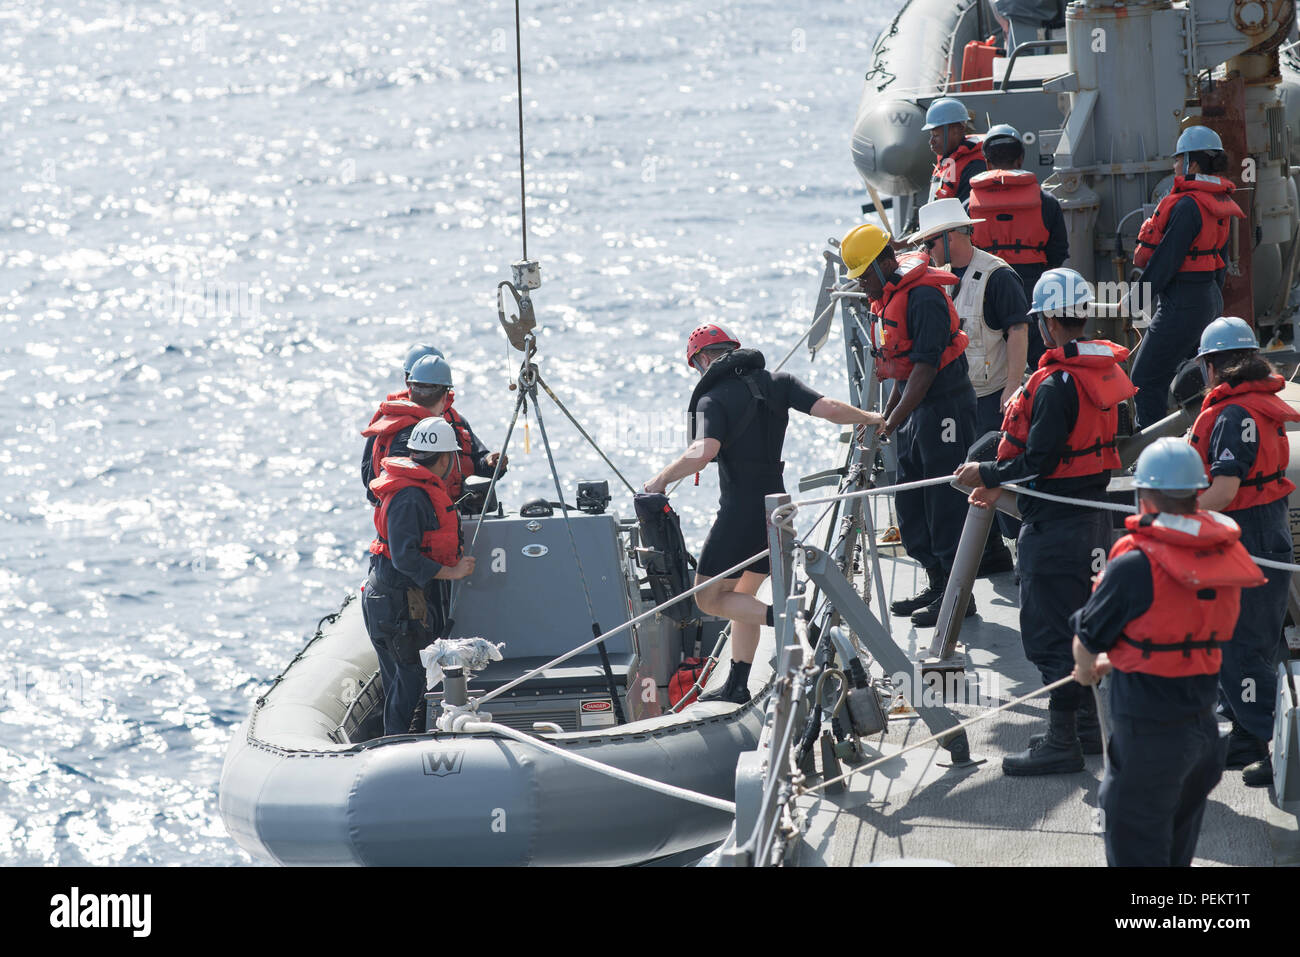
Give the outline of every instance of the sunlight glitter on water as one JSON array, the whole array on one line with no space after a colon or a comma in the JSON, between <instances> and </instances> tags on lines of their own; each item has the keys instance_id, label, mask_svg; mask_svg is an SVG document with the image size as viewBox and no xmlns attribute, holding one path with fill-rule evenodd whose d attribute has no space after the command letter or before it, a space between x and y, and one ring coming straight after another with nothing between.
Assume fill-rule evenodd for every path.
<instances>
[{"instance_id":1,"label":"sunlight glitter on water","mask_svg":"<svg viewBox=\"0 0 1300 957\"><path fill-rule=\"evenodd\" d=\"M8 863L245 863L219 822L215 796L223 746L258 694L361 577L372 524L359 479L360 433L410 342L429 336L450 347L459 406L489 444L499 444L514 396L492 290L520 253L512 5L312 2L80 3L54 0L7 9L0 58L0 171L13 187L0 201L0 510L7 532L0 578L0 690L0 859ZM629 5L585 2L525 17L530 254L541 260L544 284L537 294L543 374L635 483L677 451L692 378L681 357L682 337L702 321L722 321L771 357L783 354L809 321L824 238L847 231L863 199L847 146L871 39L885 17L844 2L795 11L767 1L700 6L672 1ZM566 486L609 473L555 411L545 410ZM501 497L509 506L553 491L533 423L533 455L515 450ZM786 447L790 475L826 466L838 429L795 421ZM716 479L709 473L674 499L697 546L715 510ZM819 389L844 394L837 356L810 366L801 352L789 367ZM792 30L806 32L806 53L792 53Z\"/></svg>"}]
</instances>

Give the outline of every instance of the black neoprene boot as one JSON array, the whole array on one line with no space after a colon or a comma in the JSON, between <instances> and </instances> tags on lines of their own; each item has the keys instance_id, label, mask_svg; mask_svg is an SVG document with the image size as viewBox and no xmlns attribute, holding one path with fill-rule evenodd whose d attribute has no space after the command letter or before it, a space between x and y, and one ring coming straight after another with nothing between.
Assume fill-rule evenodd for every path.
<instances>
[{"instance_id":1,"label":"black neoprene boot","mask_svg":"<svg viewBox=\"0 0 1300 957\"><path fill-rule=\"evenodd\" d=\"M1047 733L1037 745L1032 744L1026 751L1005 757L1003 761L1003 773L1012 776L1025 776L1079 772L1085 769L1084 760L1078 737L1076 711L1049 710L1049 724Z\"/></svg>"},{"instance_id":2,"label":"black neoprene boot","mask_svg":"<svg viewBox=\"0 0 1300 957\"><path fill-rule=\"evenodd\" d=\"M733 661L725 684L721 689L699 695L698 701L724 701L739 704L744 704L751 700L751 696L748 690L748 681L751 663Z\"/></svg>"},{"instance_id":3,"label":"black neoprene boot","mask_svg":"<svg viewBox=\"0 0 1300 957\"><path fill-rule=\"evenodd\" d=\"M1095 699L1090 690L1084 693L1077 712L1076 723L1078 737L1083 755L1094 755L1103 753L1101 730ZM1029 742L1031 748L1040 744L1046 737L1046 733L1039 733L1030 737Z\"/></svg>"},{"instance_id":4,"label":"black neoprene boot","mask_svg":"<svg viewBox=\"0 0 1300 957\"><path fill-rule=\"evenodd\" d=\"M923 609L938 598L942 598L943 591L946 586L946 578L941 567L925 568L928 579L928 585L915 595L909 598L897 600L891 603L890 608L891 613L896 616L908 616L919 609Z\"/></svg>"}]
</instances>

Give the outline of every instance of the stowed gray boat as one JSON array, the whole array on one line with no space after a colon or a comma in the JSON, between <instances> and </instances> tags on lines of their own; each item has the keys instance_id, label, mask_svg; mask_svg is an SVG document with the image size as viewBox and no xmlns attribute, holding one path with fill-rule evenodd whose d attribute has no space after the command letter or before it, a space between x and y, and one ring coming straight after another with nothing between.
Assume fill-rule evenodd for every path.
<instances>
[{"instance_id":1,"label":"stowed gray boat","mask_svg":"<svg viewBox=\"0 0 1300 957\"><path fill-rule=\"evenodd\" d=\"M381 737L382 686L357 601L331 616L256 706L229 746L220 782L220 810L230 834L252 855L285 864L632 864L709 848L727 836L732 815L613 779L502 735L437 732ZM609 638L607 648L621 708L631 720L618 725L599 654L587 653L541 673L490 704L493 720L585 757L690 790L730 800L739 753L755 748L762 715L758 704L692 703L676 714L662 713L669 678L697 633L663 615ZM562 517L486 517L479 538L480 572L459 602L455 632L504 642L505 661L494 662L471 680L470 695L485 693L583 642L591 630ZM570 514L597 615L607 630L652 607L652 594L638 582L635 554L638 526L607 514ZM766 629L750 683L756 693L770 681L771 631ZM720 622L705 620L704 635L716 639ZM550 731L533 732L537 722L550 723ZM715 681L727 671L725 653ZM486 571L494 557L501 571Z\"/></svg>"}]
</instances>

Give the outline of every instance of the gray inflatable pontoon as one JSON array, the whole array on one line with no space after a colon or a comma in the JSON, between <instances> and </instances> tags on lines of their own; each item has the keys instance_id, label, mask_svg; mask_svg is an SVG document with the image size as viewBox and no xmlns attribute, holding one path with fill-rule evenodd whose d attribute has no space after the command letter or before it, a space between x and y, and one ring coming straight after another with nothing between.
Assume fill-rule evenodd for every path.
<instances>
[{"instance_id":1,"label":"gray inflatable pontoon","mask_svg":"<svg viewBox=\"0 0 1300 957\"><path fill-rule=\"evenodd\" d=\"M329 618L239 727L227 751L220 784L220 813L235 841L257 858L285 864L444 865L628 865L706 851L728 835L732 815L601 775L521 742L498 735L436 732L377 737L382 697L375 656L356 601L349 601ZM548 670L488 705L496 721L597 761L665 783L731 801L738 755L756 746L763 714L761 692L771 682L772 630L765 628L749 685L757 699L746 705L695 702L676 715L663 712L668 678L684 653L681 627L660 616L607 642L627 723L614 725L606 679L592 654ZM515 559L511 575L477 575L455 632L504 641L504 659L470 680L470 696L500 685L554 655L580 644L591 631L582 597L565 592L579 581L563 559L569 548L560 516L527 522L514 516L485 518L481 568L497 547L517 556L524 540L535 557L549 539L556 562ZM608 628L651 606L633 571L632 548L617 547L636 523L617 525L611 515L572 516L602 622ZM709 685L721 684L730 665L725 647ZM527 608L522 595L547 596L544 607ZM539 718L561 733L533 730ZM545 570L546 584L527 580Z\"/></svg>"}]
</instances>

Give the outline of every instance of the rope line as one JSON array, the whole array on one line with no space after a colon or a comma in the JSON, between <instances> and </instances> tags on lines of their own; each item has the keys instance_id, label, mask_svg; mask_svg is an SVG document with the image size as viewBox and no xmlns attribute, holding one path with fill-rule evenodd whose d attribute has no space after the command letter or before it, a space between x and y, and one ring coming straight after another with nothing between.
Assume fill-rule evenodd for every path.
<instances>
[{"instance_id":1,"label":"rope line","mask_svg":"<svg viewBox=\"0 0 1300 957\"><path fill-rule=\"evenodd\" d=\"M533 747L596 772L626 783L734 815L736 810L735 803L695 791L658 781L588 758L546 742L526 733L495 722L471 721L458 721L454 730L467 733L494 733Z\"/></svg>"},{"instance_id":2,"label":"rope line","mask_svg":"<svg viewBox=\"0 0 1300 957\"><path fill-rule=\"evenodd\" d=\"M518 400L485 496L484 505L490 499L500 476L512 435L525 400L525 396L522 391ZM462 581L453 581L448 604L447 620L452 622L457 601L464 586ZM463 552L466 557L472 556L479 534L486 518L481 512L468 548ZM529 360L525 358L525 369Z\"/></svg>"},{"instance_id":3,"label":"rope line","mask_svg":"<svg viewBox=\"0 0 1300 957\"><path fill-rule=\"evenodd\" d=\"M592 447L605 463L623 483L634 496L638 492L613 463L594 440L565 406L538 373L536 381L582 436Z\"/></svg>"},{"instance_id":4,"label":"rope line","mask_svg":"<svg viewBox=\"0 0 1300 957\"><path fill-rule=\"evenodd\" d=\"M584 596L593 634L599 637L601 629L590 592L589 583L580 556L567 505L542 416L535 386L538 376L534 375L527 393L532 402L560 506L568 538ZM598 640L597 645L615 716L620 724L626 721L606 647L603 640Z\"/></svg>"},{"instance_id":5,"label":"rope line","mask_svg":"<svg viewBox=\"0 0 1300 957\"><path fill-rule=\"evenodd\" d=\"M597 620L587 578L580 557L569 514L569 507L565 501L562 486L554 460L547 431L544 424L535 388L529 391L534 413L538 420L538 424L552 477L584 595L589 618L594 624Z\"/></svg>"},{"instance_id":6,"label":"rope line","mask_svg":"<svg viewBox=\"0 0 1300 957\"><path fill-rule=\"evenodd\" d=\"M522 83L521 28L519 0L515 0L516 54L519 148L522 252L522 260L528 260L527 240L524 129Z\"/></svg>"},{"instance_id":7,"label":"rope line","mask_svg":"<svg viewBox=\"0 0 1300 957\"><path fill-rule=\"evenodd\" d=\"M654 607L542 665L483 695L471 699L471 706L475 708L507 692L548 669L564 662L612 636L660 613L663 609L695 594L704 588L735 573L768 556L771 549L765 549L758 553Z\"/></svg>"},{"instance_id":8,"label":"rope line","mask_svg":"<svg viewBox=\"0 0 1300 957\"><path fill-rule=\"evenodd\" d=\"M913 490L952 483L952 476L942 476L912 482L817 498L795 500L773 511L773 520L788 528L800 506L822 504L832 501ZM1136 508L1116 503L1060 496L1024 487L1014 483L1007 483L1000 487L1025 495L1083 508L1091 508L1127 514L1136 514ZM1293 572L1300 571L1300 564L1281 562L1249 555L1258 566Z\"/></svg>"},{"instance_id":9,"label":"rope line","mask_svg":"<svg viewBox=\"0 0 1300 957\"><path fill-rule=\"evenodd\" d=\"M955 732L962 731L1003 711L1050 692L1074 680L1072 676L1067 676L1036 690L1017 698L1005 704L938 732L903 748L897 752L882 757L852 769L838 776L808 788L796 787L796 796L820 792L829 786L846 780L853 775L872 769L911 751L950 736Z\"/></svg>"}]
</instances>

